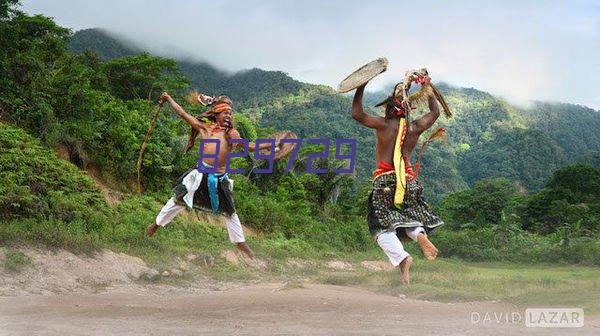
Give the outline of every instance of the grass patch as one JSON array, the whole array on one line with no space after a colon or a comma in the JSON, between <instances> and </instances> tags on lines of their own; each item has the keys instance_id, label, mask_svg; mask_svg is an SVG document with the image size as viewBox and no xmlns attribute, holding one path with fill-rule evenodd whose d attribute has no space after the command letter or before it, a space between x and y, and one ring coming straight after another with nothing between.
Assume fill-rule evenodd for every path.
<instances>
[{"instance_id":1,"label":"grass patch","mask_svg":"<svg viewBox=\"0 0 600 336\"><path fill-rule=\"evenodd\" d=\"M403 294L414 298L446 302L461 301L500 300L527 307L534 306L580 307L590 314L600 314L600 269L580 266L520 265L489 263L466 263L461 261L440 259L430 263L417 258L411 272L411 284L407 286L402 285L399 271L379 272L358 269L352 272L338 272L323 269L321 274L315 278L316 281L328 284L364 287L386 294L396 295Z\"/></svg>"},{"instance_id":2,"label":"grass patch","mask_svg":"<svg viewBox=\"0 0 600 336\"><path fill-rule=\"evenodd\" d=\"M246 269L240 265L234 265L223 260L217 260L212 268L210 268L205 274L219 281L249 281L258 279L258 275L255 270Z\"/></svg>"},{"instance_id":3,"label":"grass patch","mask_svg":"<svg viewBox=\"0 0 600 336\"><path fill-rule=\"evenodd\" d=\"M281 291L296 289L304 289L306 288L303 283L297 280L293 280L285 283L284 286L277 290Z\"/></svg>"},{"instance_id":4,"label":"grass patch","mask_svg":"<svg viewBox=\"0 0 600 336\"><path fill-rule=\"evenodd\" d=\"M3 268L8 271L13 272L19 272L32 263L31 259L20 251L13 251L8 252L5 257L2 263Z\"/></svg>"}]
</instances>

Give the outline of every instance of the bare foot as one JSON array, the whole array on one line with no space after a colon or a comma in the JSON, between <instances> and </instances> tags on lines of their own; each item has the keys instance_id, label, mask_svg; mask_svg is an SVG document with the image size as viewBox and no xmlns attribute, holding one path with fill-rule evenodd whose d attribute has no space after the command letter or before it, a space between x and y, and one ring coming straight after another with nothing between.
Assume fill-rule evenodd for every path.
<instances>
[{"instance_id":1,"label":"bare foot","mask_svg":"<svg viewBox=\"0 0 600 336\"><path fill-rule=\"evenodd\" d=\"M155 233L159 227L156 223L151 223L147 228L146 233L148 237L152 237Z\"/></svg>"},{"instance_id":2,"label":"bare foot","mask_svg":"<svg viewBox=\"0 0 600 336\"><path fill-rule=\"evenodd\" d=\"M428 238L427 235L423 234L419 234L417 238L417 241L421 249L423 254L426 258L428 260L433 260L436 258L439 251L438 250Z\"/></svg>"},{"instance_id":3,"label":"bare foot","mask_svg":"<svg viewBox=\"0 0 600 336\"><path fill-rule=\"evenodd\" d=\"M400 268L402 275L402 283L407 286L410 282L410 276L409 271L411 266L413 262L413 258L411 256L407 256L400 264Z\"/></svg>"}]
</instances>

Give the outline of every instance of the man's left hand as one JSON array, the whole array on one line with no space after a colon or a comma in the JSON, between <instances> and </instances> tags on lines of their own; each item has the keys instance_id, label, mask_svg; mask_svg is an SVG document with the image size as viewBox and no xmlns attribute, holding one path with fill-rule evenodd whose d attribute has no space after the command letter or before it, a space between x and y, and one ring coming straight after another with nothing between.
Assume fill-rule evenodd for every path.
<instances>
[{"instance_id":1,"label":"man's left hand","mask_svg":"<svg viewBox=\"0 0 600 336\"><path fill-rule=\"evenodd\" d=\"M415 83L422 85L426 85L430 83L431 81L430 77L428 76L417 76L414 80Z\"/></svg>"}]
</instances>

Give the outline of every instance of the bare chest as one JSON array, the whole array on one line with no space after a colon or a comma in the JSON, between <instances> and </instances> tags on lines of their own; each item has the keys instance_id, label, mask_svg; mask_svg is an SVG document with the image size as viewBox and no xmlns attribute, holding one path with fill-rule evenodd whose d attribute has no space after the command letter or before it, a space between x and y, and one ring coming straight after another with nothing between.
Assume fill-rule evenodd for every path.
<instances>
[{"instance_id":1,"label":"bare chest","mask_svg":"<svg viewBox=\"0 0 600 336\"><path fill-rule=\"evenodd\" d=\"M225 154L229 148L229 144L226 136L223 130L217 131L206 131L201 134L202 138L200 141L203 145L205 152L210 153L216 153L217 151L221 154Z\"/></svg>"}]
</instances>

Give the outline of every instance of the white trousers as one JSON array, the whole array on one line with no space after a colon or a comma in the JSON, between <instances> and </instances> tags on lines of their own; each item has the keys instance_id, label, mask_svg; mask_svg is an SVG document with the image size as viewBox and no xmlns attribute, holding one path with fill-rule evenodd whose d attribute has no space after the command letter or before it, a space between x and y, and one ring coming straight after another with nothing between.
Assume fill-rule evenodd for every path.
<instances>
[{"instance_id":1,"label":"white trousers","mask_svg":"<svg viewBox=\"0 0 600 336\"><path fill-rule=\"evenodd\" d=\"M402 244L397 236L395 231L391 231L389 232L384 232L379 235L377 239L377 243L386 254L394 267L398 266L404 259L410 255L409 253L405 251ZM411 228L406 228L405 231L408 237L414 241L418 241L417 240L418 235L422 233L425 234L425 231L423 227L413 227Z\"/></svg>"},{"instance_id":2,"label":"white trousers","mask_svg":"<svg viewBox=\"0 0 600 336\"><path fill-rule=\"evenodd\" d=\"M159 213L156 218L156 225L163 227L169 224L185 207L177 204L173 196L163 207ZM236 212L230 217L225 217L226 226L228 231L230 241L234 243L240 243L245 242L245 239L241 223Z\"/></svg>"}]
</instances>

